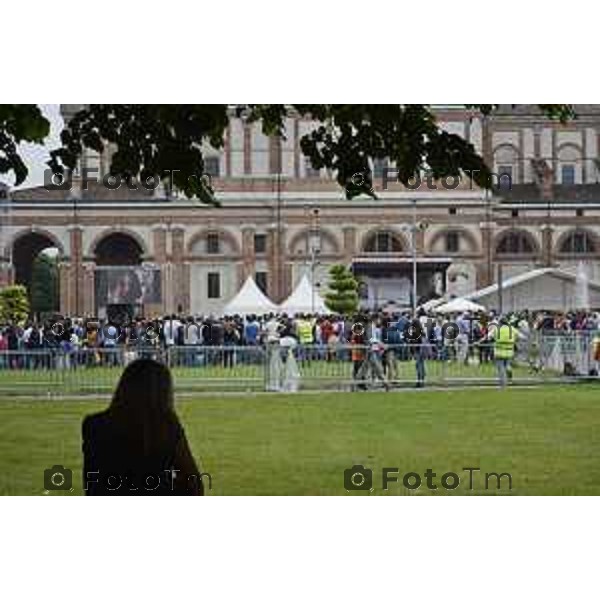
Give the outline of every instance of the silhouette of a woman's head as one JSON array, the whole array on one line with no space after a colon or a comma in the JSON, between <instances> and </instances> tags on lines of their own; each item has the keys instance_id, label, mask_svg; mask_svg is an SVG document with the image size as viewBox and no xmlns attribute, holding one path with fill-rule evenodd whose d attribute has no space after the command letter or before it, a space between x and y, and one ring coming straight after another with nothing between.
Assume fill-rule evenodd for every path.
<instances>
[{"instance_id":1,"label":"silhouette of a woman's head","mask_svg":"<svg viewBox=\"0 0 600 600\"><path fill-rule=\"evenodd\" d=\"M127 429L132 441L138 441L143 448L144 453L159 451L163 444L167 443L173 431L173 427L179 425L174 409L173 387L171 375L167 367L151 359L138 359L128 365L122 374L110 406L111 415Z\"/></svg>"}]
</instances>

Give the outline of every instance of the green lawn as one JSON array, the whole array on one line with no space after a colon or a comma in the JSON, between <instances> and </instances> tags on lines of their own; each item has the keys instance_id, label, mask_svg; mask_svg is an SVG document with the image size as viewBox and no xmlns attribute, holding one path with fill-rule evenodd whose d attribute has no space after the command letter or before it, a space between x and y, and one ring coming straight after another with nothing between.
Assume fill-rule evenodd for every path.
<instances>
[{"instance_id":1,"label":"green lawn","mask_svg":"<svg viewBox=\"0 0 600 600\"><path fill-rule=\"evenodd\" d=\"M484 476L474 476L475 490L470 492L464 467L480 467L483 472L509 472L512 476L512 493L504 478L502 494L600 494L600 405L598 398L600 387L586 384L556 387L430 391L408 391L384 393L342 393L200 397L180 399L177 406L193 451L212 478L212 494L327 494L356 495L370 492L345 492L342 472L355 463L374 469L373 494L492 494L495 490L485 491ZM80 423L83 416L105 406L105 401L20 399L3 396L0 400L0 494L43 494L43 470L58 463L74 470L74 494L81 493ZM425 481L419 490L409 492L397 482L386 492L381 489L381 467L397 467L401 474L412 471L423 473L429 468L437 473L438 491L428 491ZM462 476L461 486L452 492L441 489L440 476L449 470Z\"/></svg>"}]
</instances>

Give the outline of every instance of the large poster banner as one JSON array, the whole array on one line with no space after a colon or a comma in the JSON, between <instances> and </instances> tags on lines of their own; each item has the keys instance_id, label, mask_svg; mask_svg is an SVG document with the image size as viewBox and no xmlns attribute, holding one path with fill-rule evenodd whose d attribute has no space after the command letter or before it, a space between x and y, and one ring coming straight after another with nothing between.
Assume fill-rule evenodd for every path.
<instances>
[{"instance_id":1,"label":"large poster banner","mask_svg":"<svg viewBox=\"0 0 600 600\"><path fill-rule=\"evenodd\" d=\"M132 304L137 305L161 303L161 272L158 267L150 266L130 266L116 267L96 267L95 275L96 307L102 307L114 304Z\"/></svg>"}]
</instances>

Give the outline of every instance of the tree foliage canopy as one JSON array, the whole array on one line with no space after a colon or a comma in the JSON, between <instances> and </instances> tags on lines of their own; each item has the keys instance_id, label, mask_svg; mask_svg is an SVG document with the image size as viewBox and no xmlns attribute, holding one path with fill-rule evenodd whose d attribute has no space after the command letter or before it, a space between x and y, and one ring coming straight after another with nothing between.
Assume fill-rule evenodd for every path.
<instances>
[{"instance_id":1,"label":"tree foliage canopy","mask_svg":"<svg viewBox=\"0 0 600 600\"><path fill-rule=\"evenodd\" d=\"M325 303L328 309L335 313L345 315L350 315L355 314L358 308L359 299L358 292L358 283L352 272L344 265L333 265L330 269L330 275L329 290L325 296Z\"/></svg>"},{"instance_id":2,"label":"tree foliage canopy","mask_svg":"<svg viewBox=\"0 0 600 600\"><path fill-rule=\"evenodd\" d=\"M19 324L23 323L29 314L29 303L26 288L22 285L11 285L0 290L0 322Z\"/></svg>"},{"instance_id":3,"label":"tree foliage canopy","mask_svg":"<svg viewBox=\"0 0 600 600\"><path fill-rule=\"evenodd\" d=\"M436 178L466 174L482 187L490 187L490 170L472 144L458 135L441 130L430 105L408 104L364 105L249 104L245 105L180 105L103 104L87 106L75 114L61 134L62 146L51 153L49 165L56 174L74 168L85 148L102 151L106 142L113 144L117 151L112 155L111 174L126 178L135 177L143 180L172 173L172 183L187 196L209 203L216 203L212 188L205 181L202 144L207 143L218 149L223 147L226 128L231 117L238 116L249 122L260 122L265 135L286 136L285 124L287 115L294 114L310 118L317 122L317 128L301 138L300 147L315 169L327 168L333 172L349 198L362 194L374 195L369 165L373 159L388 159L396 164L398 180L406 185L416 173L425 168ZM0 105L0 173L15 172L17 186L26 179L27 169L18 153L17 144L22 141L42 143L49 131L49 124L36 105ZM564 104L537 105L548 118L565 121L575 116L573 106ZM487 115L493 114L499 105L465 105L468 109Z\"/></svg>"},{"instance_id":4,"label":"tree foliage canopy","mask_svg":"<svg viewBox=\"0 0 600 600\"><path fill-rule=\"evenodd\" d=\"M35 259L33 263L30 293L31 311L34 313L50 313L58 311L59 307L59 293L58 268L56 258L40 253Z\"/></svg>"}]
</instances>

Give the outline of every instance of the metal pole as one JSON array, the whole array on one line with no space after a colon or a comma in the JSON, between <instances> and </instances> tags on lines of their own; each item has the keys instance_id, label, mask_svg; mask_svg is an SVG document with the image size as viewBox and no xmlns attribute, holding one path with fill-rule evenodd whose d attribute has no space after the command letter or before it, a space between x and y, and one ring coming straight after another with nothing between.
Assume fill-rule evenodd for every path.
<instances>
[{"instance_id":1,"label":"metal pole","mask_svg":"<svg viewBox=\"0 0 600 600\"><path fill-rule=\"evenodd\" d=\"M76 316L78 316L79 308L79 287L80 259L79 252L78 252L76 256L71 247L71 254L74 261L74 273L75 281L74 279L75 287L74 292L75 302L74 311ZM78 219L77 208L77 193L73 197L73 218L75 227L74 232L75 237L81 241L78 236L77 223ZM81 242L79 245L79 251L81 250Z\"/></svg>"},{"instance_id":2,"label":"metal pole","mask_svg":"<svg viewBox=\"0 0 600 600\"><path fill-rule=\"evenodd\" d=\"M280 164L276 177L276 211L277 233L277 242L276 246L277 254L276 260L277 282L277 296L283 298L283 291L284 287L283 282L283 268L284 262L282 252L282 214L281 181L281 166Z\"/></svg>"},{"instance_id":3,"label":"metal pole","mask_svg":"<svg viewBox=\"0 0 600 600\"><path fill-rule=\"evenodd\" d=\"M413 200L413 213L412 236L411 235L412 243L412 275L413 283L412 306L413 317L416 317L417 297L417 257L416 238L417 228L416 197Z\"/></svg>"},{"instance_id":4,"label":"metal pole","mask_svg":"<svg viewBox=\"0 0 600 600\"><path fill-rule=\"evenodd\" d=\"M498 302L498 306L499 314L502 315L503 313L503 276L502 265L501 263L497 265L497 282Z\"/></svg>"},{"instance_id":5,"label":"metal pole","mask_svg":"<svg viewBox=\"0 0 600 600\"><path fill-rule=\"evenodd\" d=\"M311 251L311 314L314 315L315 311L315 285L314 281L315 265L315 252L313 248Z\"/></svg>"},{"instance_id":6,"label":"metal pole","mask_svg":"<svg viewBox=\"0 0 600 600\"><path fill-rule=\"evenodd\" d=\"M9 187L6 187L6 197L0 199L2 206L2 218L0 221L0 238L6 238L2 244L6 244L6 252L7 262L2 261L2 268L5 272L6 276L6 284L10 285L9 276L12 264L13 252L11 236L11 219L12 215L11 208L11 200Z\"/></svg>"},{"instance_id":7,"label":"metal pole","mask_svg":"<svg viewBox=\"0 0 600 600\"><path fill-rule=\"evenodd\" d=\"M492 256L492 243L491 220L491 200L488 187L485 188L486 216L486 224L487 246L486 250L487 254L486 258L487 260L487 275L488 283L491 284L493 279Z\"/></svg>"}]
</instances>

